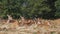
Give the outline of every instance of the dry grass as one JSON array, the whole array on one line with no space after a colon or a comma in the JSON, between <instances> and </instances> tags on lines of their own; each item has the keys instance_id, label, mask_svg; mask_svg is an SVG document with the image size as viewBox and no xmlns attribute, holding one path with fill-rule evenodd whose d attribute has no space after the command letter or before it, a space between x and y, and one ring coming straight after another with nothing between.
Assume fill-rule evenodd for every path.
<instances>
[{"instance_id":1,"label":"dry grass","mask_svg":"<svg viewBox=\"0 0 60 34\"><path fill-rule=\"evenodd\" d=\"M60 19L52 20L47 20L41 19L37 18L39 19L33 19L35 20L29 19L23 19L16 21L18 20L13 20L9 23L6 23L8 22L4 20L0 21L0 34L60 34Z\"/></svg>"}]
</instances>

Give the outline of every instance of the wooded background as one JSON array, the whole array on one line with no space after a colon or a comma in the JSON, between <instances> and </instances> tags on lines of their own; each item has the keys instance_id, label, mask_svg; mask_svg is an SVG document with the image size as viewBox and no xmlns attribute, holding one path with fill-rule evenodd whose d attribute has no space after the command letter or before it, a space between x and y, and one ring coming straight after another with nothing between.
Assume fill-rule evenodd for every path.
<instances>
[{"instance_id":1,"label":"wooded background","mask_svg":"<svg viewBox=\"0 0 60 34\"><path fill-rule=\"evenodd\" d=\"M0 0L0 17L7 18L7 14L12 16L12 17L17 19L21 17L19 16L22 16L26 18L39 18L37 17L42 18L48 18L46 19L53 18L60 18L60 0Z\"/></svg>"}]
</instances>

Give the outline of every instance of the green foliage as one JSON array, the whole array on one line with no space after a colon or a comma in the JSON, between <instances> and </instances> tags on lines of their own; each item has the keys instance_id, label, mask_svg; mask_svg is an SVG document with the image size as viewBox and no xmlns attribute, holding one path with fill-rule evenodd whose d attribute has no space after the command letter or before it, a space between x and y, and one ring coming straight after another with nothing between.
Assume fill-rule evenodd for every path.
<instances>
[{"instance_id":1,"label":"green foliage","mask_svg":"<svg viewBox=\"0 0 60 34\"><path fill-rule=\"evenodd\" d=\"M8 15L12 15L13 18L20 18L18 17L22 16L26 18L34 18L39 17L46 18L50 18L54 17L56 12L55 3L56 0L0 0L0 16L10 14Z\"/></svg>"},{"instance_id":2,"label":"green foliage","mask_svg":"<svg viewBox=\"0 0 60 34\"><path fill-rule=\"evenodd\" d=\"M60 0L57 0L55 4L57 5L55 5L57 9L57 10L55 15L59 17L60 17Z\"/></svg>"}]
</instances>

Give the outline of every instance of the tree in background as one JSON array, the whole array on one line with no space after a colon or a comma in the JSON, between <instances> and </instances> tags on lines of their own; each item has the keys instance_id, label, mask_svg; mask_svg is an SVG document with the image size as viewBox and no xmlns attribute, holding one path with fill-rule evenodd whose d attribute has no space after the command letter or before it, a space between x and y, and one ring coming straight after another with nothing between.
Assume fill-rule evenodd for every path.
<instances>
[{"instance_id":1,"label":"tree in background","mask_svg":"<svg viewBox=\"0 0 60 34\"><path fill-rule=\"evenodd\" d=\"M57 10L55 16L60 17L60 0L57 0L55 4Z\"/></svg>"},{"instance_id":2,"label":"tree in background","mask_svg":"<svg viewBox=\"0 0 60 34\"><path fill-rule=\"evenodd\" d=\"M18 17L22 16L26 18L38 18L36 17L45 18L52 18L53 17L54 18L55 17L56 9L55 4L56 0L0 0L0 8L1 6L0 10L1 8L0 13L1 17L2 15L5 16L8 14L12 16L14 18L20 18Z\"/></svg>"},{"instance_id":3,"label":"tree in background","mask_svg":"<svg viewBox=\"0 0 60 34\"><path fill-rule=\"evenodd\" d=\"M47 5L48 5L51 10L49 11L51 12L47 12L49 13L46 12L42 12L47 14L44 14L43 17L46 18L55 18L55 14L56 10L55 4L56 0L47 0L43 2ZM45 15L45 16L44 17L44 15Z\"/></svg>"}]
</instances>

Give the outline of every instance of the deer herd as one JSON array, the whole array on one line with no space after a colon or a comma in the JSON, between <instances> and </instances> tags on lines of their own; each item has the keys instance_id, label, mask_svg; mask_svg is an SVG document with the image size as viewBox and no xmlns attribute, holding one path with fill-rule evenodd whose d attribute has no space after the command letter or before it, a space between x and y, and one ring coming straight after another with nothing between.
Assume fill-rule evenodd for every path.
<instances>
[{"instance_id":1,"label":"deer herd","mask_svg":"<svg viewBox=\"0 0 60 34\"><path fill-rule=\"evenodd\" d=\"M50 26L50 23L47 21L43 21L39 18L33 19L26 19L23 17L22 16L20 20L17 20L13 19L10 15L6 15L8 16L8 20L4 20L4 22L3 20L4 24L10 24L11 28L16 28L23 25L26 26L24 25L29 26L33 24L37 24L39 26L44 26L42 25L46 26Z\"/></svg>"}]
</instances>

